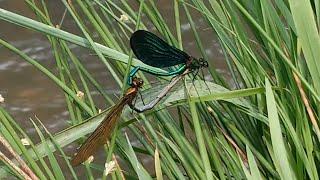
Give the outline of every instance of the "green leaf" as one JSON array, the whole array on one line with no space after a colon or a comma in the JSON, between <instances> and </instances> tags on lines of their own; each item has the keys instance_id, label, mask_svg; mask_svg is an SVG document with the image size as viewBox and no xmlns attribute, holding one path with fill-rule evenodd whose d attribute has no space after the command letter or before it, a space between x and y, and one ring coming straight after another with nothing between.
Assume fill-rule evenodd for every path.
<instances>
[{"instance_id":1,"label":"green leaf","mask_svg":"<svg viewBox=\"0 0 320 180\"><path fill-rule=\"evenodd\" d=\"M290 153L291 152L286 149L285 141L282 135L281 127L277 109L277 104L269 81L266 77L265 83L266 81L266 93L267 105L268 115L272 145L272 146L274 153L275 158L274 159L280 169L278 169L278 171L282 179L296 179L296 178L289 161L289 157L288 153Z\"/></svg>"},{"instance_id":2,"label":"green leaf","mask_svg":"<svg viewBox=\"0 0 320 180\"><path fill-rule=\"evenodd\" d=\"M297 32L298 39L301 43L302 50L311 75L313 79L313 83L316 91L319 95L320 91L320 65L319 61L320 53L319 48L320 50L320 38L318 33L317 24L314 17L314 13L312 8L311 1L305 0L289 0L289 2L293 19Z\"/></svg>"},{"instance_id":3,"label":"green leaf","mask_svg":"<svg viewBox=\"0 0 320 180\"><path fill-rule=\"evenodd\" d=\"M263 180L263 179L260 173L258 166L256 162L253 154L249 147L250 146L246 146L248 161L251 173L251 175L253 180Z\"/></svg>"},{"instance_id":4,"label":"green leaf","mask_svg":"<svg viewBox=\"0 0 320 180\"><path fill-rule=\"evenodd\" d=\"M163 180L163 176L161 168L161 164L159 163L161 163L160 159L159 152L158 148L156 146L155 155L154 153L155 168L157 180Z\"/></svg>"},{"instance_id":5,"label":"green leaf","mask_svg":"<svg viewBox=\"0 0 320 180\"><path fill-rule=\"evenodd\" d=\"M126 139L128 144L127 145L123 144L121 146L125 153L127 158L128 158L131 165L135 171L139 178L140 179L148 180L152 180L151 176L149 174L138 160L134 151L132 147L129 139L127 135L125 135Z\"/></svg>"}]
</instances>

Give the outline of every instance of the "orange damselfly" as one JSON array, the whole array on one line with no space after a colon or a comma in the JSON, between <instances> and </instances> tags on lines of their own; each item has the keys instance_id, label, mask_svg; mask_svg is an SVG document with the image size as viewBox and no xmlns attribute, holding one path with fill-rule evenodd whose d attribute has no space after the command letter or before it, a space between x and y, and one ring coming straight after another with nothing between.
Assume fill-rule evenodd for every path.
<instances>
[{"instance_id":1,"label":"orange damselfly","mask_svg":"<svg viewBox=\"0 0 320 180\"><path fill-rule=\"evenodd\" d=\"M91 155L96 152L98 148L104 144L106 144L111 135L116 124L126 104L131 105L137 94L139 89L143 85L143 81L142 80L138 78L134 78L132 82L131 86L117 104L114 106L112 108L105 118L94 131L81 146L76 154L71 161L72 166L76 166L88 159Z\"/></svg>"}]
</instances>

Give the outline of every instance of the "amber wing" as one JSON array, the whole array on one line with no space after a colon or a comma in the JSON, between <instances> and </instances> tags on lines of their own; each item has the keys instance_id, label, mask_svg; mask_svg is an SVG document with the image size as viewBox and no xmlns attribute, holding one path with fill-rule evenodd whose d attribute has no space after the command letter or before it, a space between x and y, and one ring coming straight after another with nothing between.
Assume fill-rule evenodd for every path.
<instances>
[{"instance_id":1,"label":"amber wing","mask_svg":"<svg viewBox=\"0 0 320 180\"><path fill-rule=\"evenodd\" d=\"M88 159L89 156L96 152L99 147L106 143L112 133L117 121L119 118L125 105L130 101L131 101L131 98L127 96L124 96L110 111L106 118L101 122L97 128L81 146L78 151L78 152L72 160L71 163L74 166L76 166Z\"/></svg>"}]
</instances>

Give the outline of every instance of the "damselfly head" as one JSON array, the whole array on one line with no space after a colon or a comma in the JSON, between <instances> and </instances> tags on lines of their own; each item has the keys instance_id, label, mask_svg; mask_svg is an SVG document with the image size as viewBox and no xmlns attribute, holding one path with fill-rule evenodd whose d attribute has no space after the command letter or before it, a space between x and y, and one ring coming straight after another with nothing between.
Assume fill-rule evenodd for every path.
<instances>
[{"instance_id":1,"label":"damselfly head","mask_svg":"<svg viewBox=\"0 0 320 180\"><path fill-rule=\"evenodd\" d=\"M208 62L203 58L199 58L199 59L192 57L190 57L190 59L188 63L187 62L187 66L192 70L195 70L203 68L207 68L208 66Z\"/></svg>"},{"instance_id":2,"label":"damselfly head","mask_svg":"<svg viewBox=\"0 0 320 180\"><path fill-rule=\"evenodd\" d=\"M138 88L142 87L143 83L143 80L139 78L135 77L134 77L132 81L132 85L130 86L134 87L138 87Z\"/></svg>"},{"instance_id":3,"label":"damselfly head","mask_svg":"<svg viewBox=\"0 0 320 180\"><path fill-rule=\"evenodd\" d=\"M203 58L199 58L198 61L201 69L202 68L207 68L209 66L207 61Z\"/></svg>"}]
</instances>

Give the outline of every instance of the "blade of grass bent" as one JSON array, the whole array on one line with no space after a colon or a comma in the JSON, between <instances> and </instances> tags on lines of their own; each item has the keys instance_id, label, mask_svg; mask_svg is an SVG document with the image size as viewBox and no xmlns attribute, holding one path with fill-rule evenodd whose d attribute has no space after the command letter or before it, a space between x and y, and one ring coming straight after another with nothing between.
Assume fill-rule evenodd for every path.
<instances>
[{"instance_id":1,"label":"blade of grass bent","mask_svg":"<svg viewBox=\"0 0 320 180\"><path fill-rule=\"evenodd\" d=\"M91 48L91 45L87 39L81 37L65 31L59 29L39 22L22 16L6 10L0 8L0 19L4 20L17 25L34 30L53 36L59 38L86 48ZM128 59L128 55L122 53L113 49L109 48L98 43L94 43L97 48L104 55L112 59L120 61L124 63L127 63ZM147 65L136 59L133 59L132 66L138 66L146 69L150 69L155 72L166 72L164 70Z\"/></svg>"}]
</instances>

